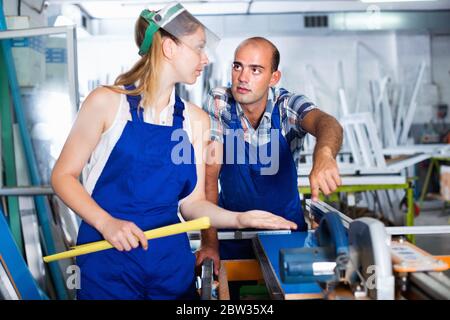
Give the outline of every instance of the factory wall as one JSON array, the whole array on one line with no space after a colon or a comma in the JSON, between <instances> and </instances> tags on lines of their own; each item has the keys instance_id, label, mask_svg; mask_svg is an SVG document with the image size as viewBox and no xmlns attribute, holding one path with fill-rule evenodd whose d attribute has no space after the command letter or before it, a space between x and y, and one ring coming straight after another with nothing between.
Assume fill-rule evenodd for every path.
<instances>
[{"instance_id":1,"label":"factory wall","mask_svg":"<svg viewBox=\"0 0 450 320\"><path fill-rule=\"evenodd\" d=\"M434 82L439 86L440 97L440 101L450 106L450 35L438 35L432 37L431 46L431 58L433 78ZM449 123L450 121L450 111L446 118Z\"/></svg>"},{"instance_id":2,"label":"factory wall","mask_svg":"<svg viewBox=\"0 0 450 320\"><path fill-rule=\"evenodd\" d=\"M239 43L248 36L261 35L266 36L278 46L281 54L280 69L283 75L280 85L290 90L306 94L325 110L336 116L341 116L341 111L338 96L338 89L342 87L346 90L350 111L369 111L370 103L369 80L379 80L382 76L389 75L392 79L395 88L404 84L408 100L411 95L421 61L426 63L423 88L419 96L414 123L427 123L434 117L433 106L439 103L450 104L450 83L449 79L450 49L448 36L432 36L423 32L408 32L376 31L374 32L340 32L283 36L276 34L252 33L237 37L223 37L216 51L217 55L210 58L214 63L212 85L227 85L230 81L230 71L234 50ZM138 59L137 51L132 35L128 37L97 36L79 40L79 65L80 91L86 93L98 84L111 83L120 72L127 69Z\"/></svg>"},{"instance_id":3,"label":"factory wall","mask_svg":"<svg viewBox=\"0 0 450 320\"><path fill-rule=\"evenodd\" d=\"M365 106L369 104L368 79L378 77L379 72L376 60L371 56L362 51L358 72L356 65L356 57L357 43L362 43L374 50L391 69L395 69L395 58L392 54L393 48L392 44L394 35L390 33L364 34L350 34L334 33L330 35L309 35L282 37L278 36L268 37L279 48L281 56L280 69L282 73L282 79L280 85L290 90L306 94L325 110L335 115L340 115L340 106L338 98L338 88L342 87L346 89L351 111L356 110L356 92L357 84L360 83L360 90L366 91L368 94L360 94L361 105ZM234 49L243 38L231 38L222 40L219 61L228 61L227 66L231 63ZM339 72L339 63L342 63L342 77ZM364 106L360 110L365 110Z\"/></svg>"}]
</instances>

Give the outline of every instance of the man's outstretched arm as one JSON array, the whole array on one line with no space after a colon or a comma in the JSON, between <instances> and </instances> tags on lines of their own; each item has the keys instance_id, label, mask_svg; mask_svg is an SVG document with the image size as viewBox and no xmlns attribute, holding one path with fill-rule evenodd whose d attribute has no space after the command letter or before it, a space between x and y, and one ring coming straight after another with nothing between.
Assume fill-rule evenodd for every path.
<instances>
[{"instance_id":1,"label":"man's outstretched arm","mask_svg":"<svg viewBox=\"0 0 450 320\"><path fill-rule=\"evenodd\" d=\"M332 193L341 183L337 164L335 158L341 147L343 139L343 131L342 127L335 118L328 114L317 109L313 109L306 115L301 124L302 128L316 137L316 143L313 155L313 167L309 177L313 201L317 201L319 196L319 188L326 195Z\"/></svg>"}]
</instances>

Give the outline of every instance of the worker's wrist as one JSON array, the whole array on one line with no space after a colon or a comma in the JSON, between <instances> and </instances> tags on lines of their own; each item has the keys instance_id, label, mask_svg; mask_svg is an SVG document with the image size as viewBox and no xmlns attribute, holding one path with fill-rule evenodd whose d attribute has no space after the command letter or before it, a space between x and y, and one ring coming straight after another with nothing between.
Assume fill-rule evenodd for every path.
<instances>
[{"instance_id":1,"label":"worker's wrist","mask_svg":"<svg viewBox=\"0 0 450 320\"><path fill-rule=\"evenodd\" d=\"M217 232L215 228L211 227L210 229L204 230L201 231L201 240L200 247L203 248L210 248L216 250L218 250L219 244Z\"/></svg>"},{"instance_id":2,"label":"worker's wrist","mask_svg":"<svg viewBox=\"0 0 450 320\"><path fill-rule=\"evenodd\" d=\"M106 226L107 225L112 221L113 217L107 213L103 211L95 221L94 224L94 228L98 230L102 234Z\"/></svg>"},{"instance_id":3,"label":"worker's wrist","mask_svg":"<svg viewBox=\"0 0 450 320\"><path fill-rule=\"evenodd\" d=\"M208 241L201 240L200 250L201 249L208 249L216 251L218 251L219 247L219 244L218 240L214 241L206 240Z\"/></svg>"},{"instance_id":4,"label":"worker's wrist","mask_svg":"<svg viewBox=\"0 0 450 320\"><path fill-rule=\"evenodd\" d=\"M242 223L241 222L240 217L241 217L243 213L241 212L233 212L233 227L237 229L242 229L243 227Z\"/></svg>"},{"instance_id":5,"label":"worker's wrist","mask_svg":"<svg viewBox=\"0 0 450 320\"><path fill-rule=\"evenodd\" d=\"M318 149L317 149L315 153L315 157L320 156L324 156L334 158L334 153L332 149L330 147L326 146L323 146Z\"/></svg>"}]
</instances>

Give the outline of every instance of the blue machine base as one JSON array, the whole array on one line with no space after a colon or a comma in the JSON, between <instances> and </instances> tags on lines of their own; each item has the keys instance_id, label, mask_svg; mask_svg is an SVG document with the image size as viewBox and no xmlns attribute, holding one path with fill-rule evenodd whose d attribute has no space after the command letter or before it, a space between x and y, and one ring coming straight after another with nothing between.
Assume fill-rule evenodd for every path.
<instances>
[{"instance_id":1,"label":"blue machine base","mask_svg":"<svg viewBox=\"0 0 450 320\"><path fill-rule=\"evenodd\" d=\"M318 299L323 298L323 291L319 285L315 282L309 283L287 284L282 282L280 275L279 260L279 253L280 249L292 248L311 247L317 246L315 239L314 234L310 232L294 232L290 234L280 235L258 235L259 241L266 255L275 274L277 280L284 293L285 299Z\"/></svg>"}]
</instances>

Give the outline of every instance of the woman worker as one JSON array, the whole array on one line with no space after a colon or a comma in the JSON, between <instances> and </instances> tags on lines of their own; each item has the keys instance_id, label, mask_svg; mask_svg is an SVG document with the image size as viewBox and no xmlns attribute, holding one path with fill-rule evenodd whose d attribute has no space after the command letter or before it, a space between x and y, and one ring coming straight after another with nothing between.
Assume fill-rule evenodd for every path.
<instances>
[{"instance_id":1,"label":"woman worker","mask_svg":"<svg viewBox=\"0 0 450 320\"><path fill-rule=\"evenodd\" d=\"M142 230L147 230L179 222L178 209L186 220L208 216L215 228L243 228L296 229L296 224L267 212L251 211L240 213L224 210L206 201L204 192L205 168L202 153L206 148L205 131L209 130L209 119L202 109L179 98L174 89L176 83L193 84L209 60L204 51L207 38L214 36L178 3L156 12L144 10L136 23L135 36L141 58L129 71L119 76L113 86L96 88L85 100L52 173L52 185L59 197L83 219L78 236L78 244L105 239L116 248L78 257L77 261L81 274L81 288L77 293L78 299L195 299L195 258L191 251L186 233L147 241ZM181 144L190 161L179 161L177 151ZM83 185L77 180L83 169ZM181 137L182 143L173 137Z\"/></svg>"}]
</instances>

